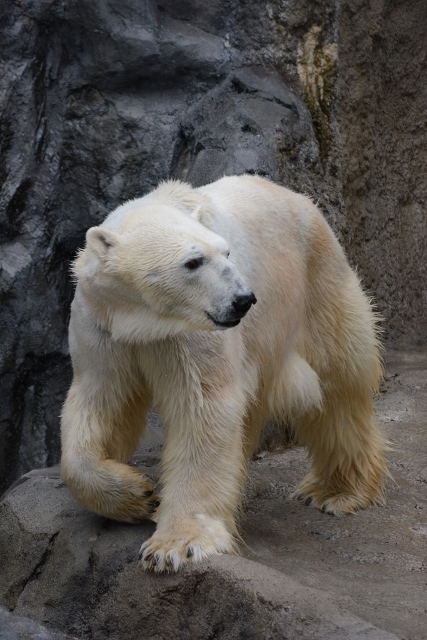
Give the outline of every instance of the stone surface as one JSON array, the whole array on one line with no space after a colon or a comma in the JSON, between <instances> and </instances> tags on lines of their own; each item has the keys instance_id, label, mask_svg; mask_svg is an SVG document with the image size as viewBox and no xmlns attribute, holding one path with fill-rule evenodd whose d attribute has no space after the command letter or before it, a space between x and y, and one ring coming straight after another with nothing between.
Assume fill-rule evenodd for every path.
<instances>
[{"instance_id":1,"label":"stone surface","mask_svg":"<svg viewBox=\"0 0 427 640\"><path fill-rule=\"evenodd\" d=\"M0 7L0 36L2 59L0 74L0 333L0 491L29 469L53 464L60 458L58 417L71 376L67 342L67 324L73 288L68 264L84 241L85 231L126 199L139 196L169 176L184 178L196 185L213 180L223 173L260 172L291 188L310 194L320 205L385 316L385 337L392 342L421 342L427 340L426 202L426 74L424 36L427 24L425 0L414 0L408 10L394 0L372 3L365 0L272 0L265 4L250 0L175 1L97 0L2 0Z\"/></svg>"},{"instance_id":2,"label":"stone surface","mask_svg":"<svg viewBox=\"0 0 427 640\"><path fill-rule=\"evenodd\" d=\"M288 499L290 491L307 467L304 451L297 447L262 454L251 465L245 510L241 519L242 557L222 556L186 569L178 575L162 576L144 573L137 561L139 546L154 530L153 522L134 526L111 522L81 510L59 478L58 468L36 470L25 475L6 494L0 504L0 603L16 616L26 616L46 626L53 633L62 632L80 639L109 640L153 640L218 638L225 640L242 639L393 640L425 640L427 624L426 553L427 517L425 424L427 417L427 351L390 352L387 359L385 382L376 404L383 430L394 448L388 453L393 480L387 480L387 505L337 519ZM147 436L134 459L155 480L161 444L158 424L150 420Z\"/></svg>"},{"instance_id":3,"label":"stone surface","mask_svg":"<svg viewBox=\"0 0 427 640\"><path fill-rule=\"evenodd\" d=\"M136 559L140 543L151 534L154 525L148 523L137 528L124 526L87 515L76 506L61 483L56 469L28 473L26 483L15 488L3 501L0 551L13 547L19 554L19 562L9 562L3 555L2 562L6 569L0 580L0 599L20 617L24 614L77 637L114 640L165 639L172 637L204 640L209 637L225 640L297 637L302 639L323 638L394 640L396 636L385 631L335 605L332 599L318 590L305 587L289 577L243 558L216 558L172 576L158 576L143 572ZM34 519L34 497L42 493L46 501L43 516ZM9 625L16 619L10 616Z\"/></svg>"},{"instance_id":4,"label":"stone surface","mask_svg":"<svg viewBox=\"0 0 427 640\"><path fill-rule=\"evenodd\" d=\"M426 213L427 185L424 168L427 162L427 74L426 51L422 41L427 28L427 4L421 0L403 4L395 0L380 2L356 0L341 3L340 20L338 32L339 64L336 91L338 97L337 116L342 148L342 175L343 195L348 222L348 233L345 245L351 260L358 265L366 287L373 293L385 318L384 328L390 338L409 343L425 343L427 335L427 217Z\"/></svg>"},{"instance_id":5,"label":"stone surface","mask_svg":"<svg viewBox=\"0 0 427 640\"><path fill-rule=\"evenodd\" d=\"M0 607L0 636L1 640L76 640L72 637L61 633L52 632L42 625L28 618L11 614L5 607Z\"/></svg>"}]
</instances>

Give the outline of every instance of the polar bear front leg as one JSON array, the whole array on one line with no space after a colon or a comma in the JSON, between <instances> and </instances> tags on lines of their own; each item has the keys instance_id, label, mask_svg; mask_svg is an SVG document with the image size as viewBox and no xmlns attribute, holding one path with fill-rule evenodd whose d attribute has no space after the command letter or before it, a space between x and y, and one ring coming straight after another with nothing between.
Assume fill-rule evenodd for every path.
<instances>
[{"instance_id":1,"label":"polar bear front leg","mask_svg":"<svg viewBox=\"0 0 427 640\"><path fill-rule=\"evenodd\" d=\"M139 523L141 519L150 517L158 504L158 499L155 495L152 484L140 470L127 464L128 459L136 446L143 427L146 410L144 398L138 395L128 396L125 403L112 406L111 389L107 395L85 388L78 382L74 382L67 397L62 416L62 445L61 474L72 494L82 506L104 517L131 523Z\"/></svg>"},{"instance_id":2,"label":"polar bear front leg","mask_svg":"<svg viewBox=\"0 0 427 640\"><path fill-rule=\"evenodd\" d=\"M132 523L151 516L157 505L157 500L150 482L141 471L127 464L129 458L135 449L144 428L146 413L151 403L151 397L135 365L132 351L130 347L113 343L106 334L91 326L89 332L85 331L81 318L72 316L70 327L70 343L74 373L73 382L63 408L61 426L62 455L61 460L61 474L73 495L84 507L104 517Z\"/></svg>"},{"instance_id":3,"label":"polar bear front leg","mask_svg":"<svg viewBox=\"0 0 427 640\"><path fill-rule=\"evenodd\" d=\"M140 556L144 568L158 572L178 570L183 564L201 560L211 555L237 552L235 516L241 497L241 490L245 474L242 441L242 430L245 404L241 393L230 385L227 389L217 389L214 396L206 394L202 406L195 408L191 398L184 399L185 405L175 407L175 412L169 407L162 417L166 429L162 465L162 486L160 506L156 514L158 525L155 534L142 545Z\"/></svg>"}]
</instances>

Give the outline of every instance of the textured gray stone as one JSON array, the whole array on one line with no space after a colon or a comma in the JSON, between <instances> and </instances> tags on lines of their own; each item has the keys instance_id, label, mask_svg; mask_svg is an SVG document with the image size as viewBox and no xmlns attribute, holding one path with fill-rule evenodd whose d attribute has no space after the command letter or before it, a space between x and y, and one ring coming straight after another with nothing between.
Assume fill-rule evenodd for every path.
<instances>
[{"instance_id":1,"label":"textured gray stone","mask_svg":"<svg viewBox=\"0 0 427 640\"><path fill-rule=\"evenodd\" d=\"M0 636L1 640L76 640L73 637L48 630L45 626L38 623L28 618L12 614L3 607L0 607Z\"/></svg>"},{"instance_id":2,"label":"textured gray stone","mask_svg":"<svg viewBox=\"0 0 427 640\"><path fill-rule=\"evenodd\" d=\"M427 200L427 182L424 168L427 162L427 69L423 40L427 27L427 5L421 0L402 4L393 0L382 3L357 0L341 3L338 39L340 72L337 77L337 114L342 146L342 173L343 196L348 216L347 252L353 262L358 265L366 287L373 293L385 318L384 328L388 337L412 344L425 343L427 336L427 218L425 204Z\"/></svg>"},{"instance_id":3,"label":"textured gray stone","mask_svg":"<svg viewBox=\"0 0 427 640\"><path fill-rule=\"evenodd\" d=\"M112 523L83 512L73 501L59 478L57 470L41 470L27 475L27 480L8 493L1 504L0 557L5 570L0 577L0 598L19 618L9 617L10 628L19 635L10 635L10 640L21 638L17 621L24 615L35 619L31 628L37 629L37 620L41 620L51 628L84 639L168 640L172 635L178 639L204 639L211 637L226 640L300 638L304 640L322 638L396 640L395 636L335 606L332 599L318 590L305 587L289 577L243 558L219 557L185 570L178 575L162 576L145 573L137 562L138 549L142 541L152 533L155 525L148 523L135 527ZM31 640L56 640L56 632L39 637L30 635ZM19 555L13 559L6 551L12 543ZM43 510L36 506L35 497L43 494Z\"/></svg>"}]
</instances>

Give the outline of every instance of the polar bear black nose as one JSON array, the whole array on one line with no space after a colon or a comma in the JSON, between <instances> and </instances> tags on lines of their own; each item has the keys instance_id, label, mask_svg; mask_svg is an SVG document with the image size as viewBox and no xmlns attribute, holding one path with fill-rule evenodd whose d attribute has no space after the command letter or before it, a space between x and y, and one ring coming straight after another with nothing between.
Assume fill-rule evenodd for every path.
<instances>
[{"instance_id":1,"label":"polar bear black nose","mask_svg":"<svg viewBox=\"0 0 427 640\"><path fill-rule=\"evenodd\" d=\"M239 313L245 313L249 310L251 306L257 302L256 296L252 293L250 294L240 295L236 297L232 304L235 311Z\"/></svg>"}]
</instances>

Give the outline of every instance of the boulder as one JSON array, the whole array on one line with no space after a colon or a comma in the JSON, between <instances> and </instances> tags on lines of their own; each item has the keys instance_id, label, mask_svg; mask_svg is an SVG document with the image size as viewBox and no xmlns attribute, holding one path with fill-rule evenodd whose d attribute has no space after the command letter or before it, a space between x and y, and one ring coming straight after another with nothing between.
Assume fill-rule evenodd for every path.
<instances>
[{"instance_id":1,"label":"boulder","mask_svg":"<svg viewBox=\"0 0 427 640\"><path fill-rule=\"evenodd\" d=\"M184 640L214 638L226 640L248 639L317 638L348 640L394 640L397 636L386 632L336 606L332 599L318 590L305 587L290 577L248 559L226 556L212 559L173 575L157 575L144 572L137 559L140 544L154 531L154 524L149 522L136 527L112 522L84 512L73 500L60 478L57 467L28 473L7 494L1 504L0 557L2 568L0 580L0 599L13 613L5 621L16 634L11 640L24 637L18 623L24 615L33 619L33 629L41 622L52 630L43 640L61 638L59 631L77 638L120 640L158 640L173 637Z\"/></svg>"},{"instance_id":2,"label":"boulder","mask_svg":"<svg viewBox=\"0 0 427 640\"><path fill-rule=\"evenodd\" d=\"M273 452L264 451L251 463L244 511L241 520L241 557L221 556L196 565L190 565L177 575L159 575L144 572L138 561L139 548L156 526L150 521L134 526L112 522L85 511L75 502L61 480L57 467L31 471L10 488L0 503L0 603L10 614L0 609L0 623L19 636L22 616L32 620L33 628L43 624L51 634L64 634L83 640L164 640L249 639L258 640L306 639L327 640L424 640L427 623L425 607L426 480L427 352L389 353L382 392L377 399L377 409L385 434L394 446L389 453L389 466L393 479L387 481L387 506L376 506L352 516L334 517L289 500L290 491L308 468L305 452L300 447L278 448ZM133 460L153 481L157 479L161 440L157 425L151 420L146 438Z\"/></svg>"}]
</instances>

